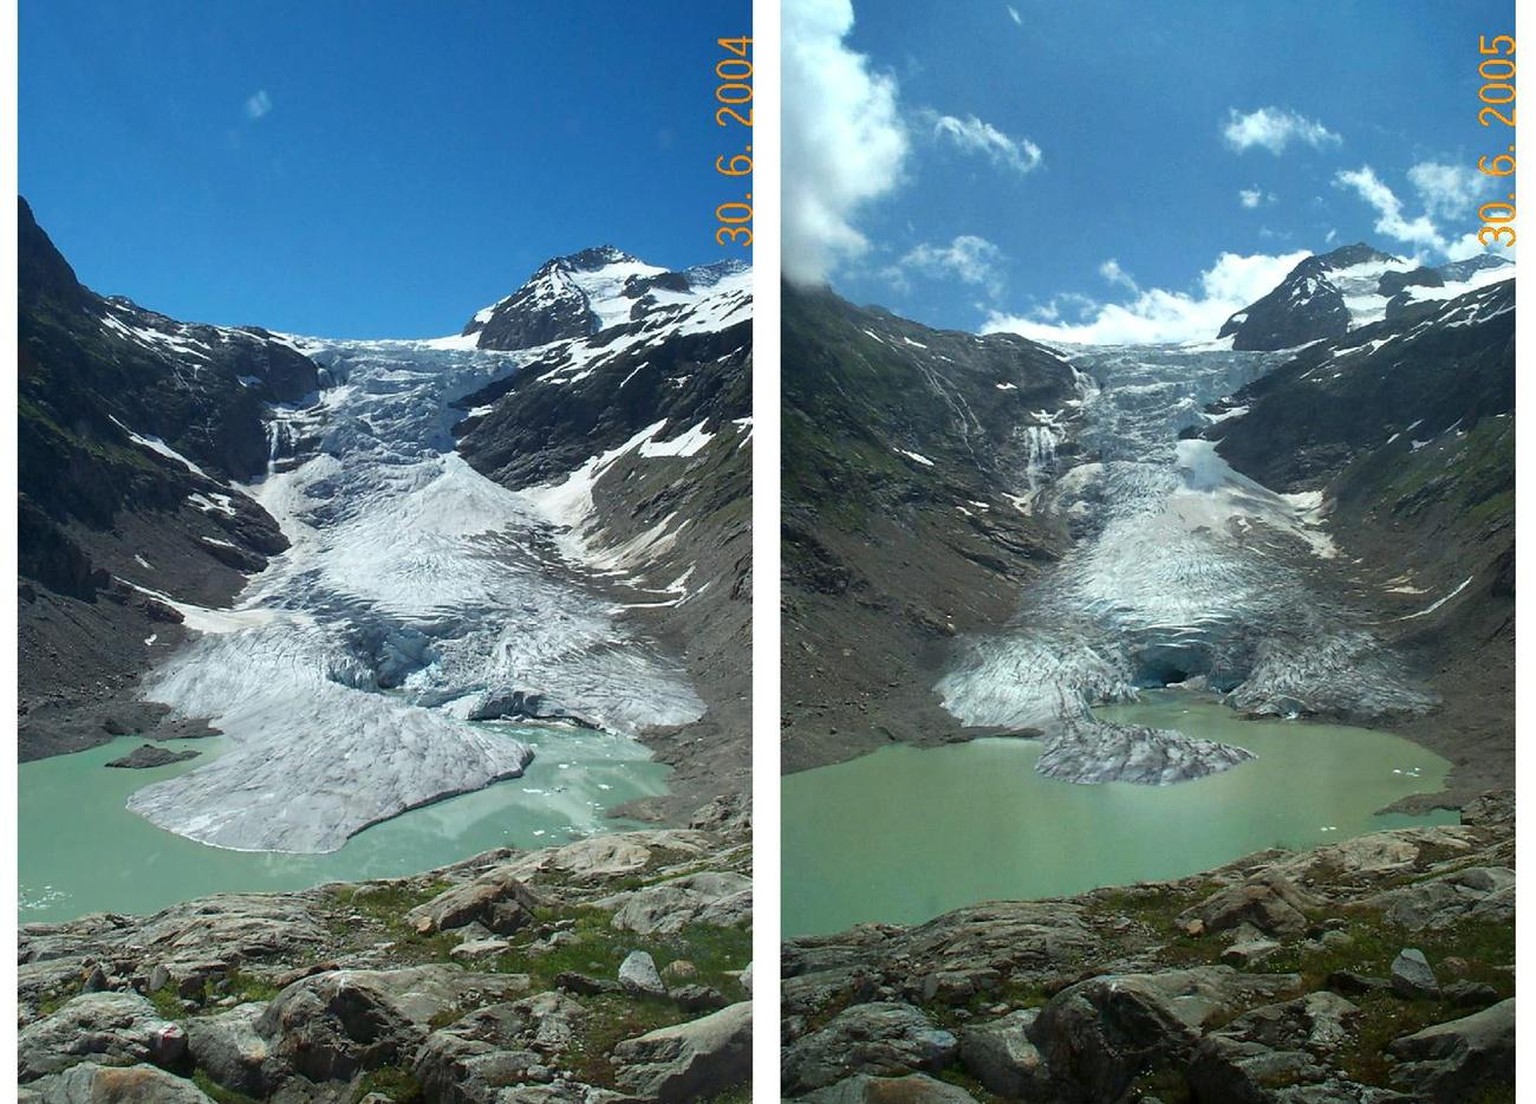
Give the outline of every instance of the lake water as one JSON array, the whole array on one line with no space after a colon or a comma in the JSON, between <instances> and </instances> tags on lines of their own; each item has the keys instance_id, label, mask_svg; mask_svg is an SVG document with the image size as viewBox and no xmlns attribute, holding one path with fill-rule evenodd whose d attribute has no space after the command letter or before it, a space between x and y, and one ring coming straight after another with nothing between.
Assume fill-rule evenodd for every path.
<instances>
[{"instance_id":1,"label":"lake water","mask_svg":"<svg viewBox=\"0 0 1536 1104\"><path fill-rule=\"evenodd\" d=\"M1216 775L1163 788L1128 784L1076 785L1046 778L1033 771L1041 746L1030 739L990 738L925 750L897 744L848 762L786 776L783 785L783 919L785 935L834 932L863 921L920 922L957 907L985 900L1042 898L1073 894L1101 886L1185 876L1271 846L1303 848L1366 832L1411 824L1456 823L1456 813L1444 810L1421 818L1373 813L1407 794L1440 790L1449 764L1423 748L1388 733L1342 726L1242 718L1210 697L1158 690L1136 704L1096 709L1101 719L1169 728L1246 747L1259 758Z\"/></svg>"},{"instance_id":2,"label":"lake water","mask_svg":"<svg viewBox=\"0 0 1536 1104\"><path fill-rule=\"evenodd\" d=\"M509 735L536 747L525 776L417 809L358 833L335 853L303 855L229 851L206 846L158 828L123 807L129 794L149 783L197 768L220 750L221 740L166 741L164 747L202 751L197 759L150 770L108 769L102 765L144 743L141 737L123 737L88 751L21 764L18 769L18 842L19 922L68 919L97 909L142 914L213 892L298 889L326 882L405 875L444 865L496 847L536 848L566 842L579 836L639 825L604 816L604 810L635 799L665 794L669 768L652 761L644 746L625 738L588 730L501 725Z\"/></svg>"}]
</instances>

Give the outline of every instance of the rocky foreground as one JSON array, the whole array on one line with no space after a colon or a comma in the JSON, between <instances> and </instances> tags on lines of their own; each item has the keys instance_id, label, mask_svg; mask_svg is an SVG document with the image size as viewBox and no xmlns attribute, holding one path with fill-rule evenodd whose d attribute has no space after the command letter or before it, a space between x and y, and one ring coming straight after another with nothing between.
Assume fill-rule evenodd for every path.
<instances>
[{"instance_id":1,"label":"rocky foreground","mask_svg":"<svg viewBox=\"0 0 1536 1104\"><path fill-rule=\"evenodd\" d=\"M1197 1104L1384 1104L1388 1102L1493 1102L1514 1100L1514 801L1510 792L1477 798L1464 809L1462 825L1389 830L1302 853L1269 851L1182 881L1103 890L1063 900L977 904L911 928L866 924L836 935L792 940L783 947L783 1097L829 1104L990 1101Z\"/></svg>"},{"instance_id":2,"label":"rocky foreground","mask_svg":"<svg viewBox=\"0 0 1536 1104\"><path fill-rule=\"evenodd\" d=\"M699 811L690 828L604 835L537 852L493 851L447 868L404 879L324 886L293 894L222 894L172 907L148 918L96 913L68 923L25 925L19 946L19 1099L25 1103L228 1104L262 1099L292 1104L443 1102L450 1104L598 1104L748 1099L750 1071L751 904L749 814L723 799Z\"/></svg>"}]
</instances>

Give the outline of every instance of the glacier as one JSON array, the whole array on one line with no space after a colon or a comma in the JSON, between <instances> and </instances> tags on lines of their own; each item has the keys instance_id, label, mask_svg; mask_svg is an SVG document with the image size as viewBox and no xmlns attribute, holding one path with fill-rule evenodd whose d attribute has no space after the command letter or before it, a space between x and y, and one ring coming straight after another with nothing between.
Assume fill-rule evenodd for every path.
<instances>
[{"instance_id":1,"label":"glacier","mask_svg":"<svg viewBox=\"0 0 1536 1104\"><path fill-rule=\"evenodd\" d=\"M1248 751L1159 729L1103 724L1091 715L1094 704L1135 699L1138 688L1188 682L1224 693L1230 705L1249 714L1286 716L1304 713L1374 717L1426 708L1430 699L1410 684L1361 619L1314 584L1319 561L1336 557L1315 496L1278 494L1228 467L1211 441L1180 436L1180 432L1244 416L1241 408L1210 416L1203 408L1261 376L1288 354L1176 346L1066 347L1060 351L1080 372L1081 402L1070 420L1051 419L1050 435L1030 426L1027 470L1019 473L1021 510L1053 512L1066 520L1075 543L1065 557L1032 583L1015 618L1000 632L965 638L936 687L945 708L965 725L1038 730L1047 744L1036 769L1067 781L1170 783L1222 770L1250 758ZM1078 439L1080 462L1058 473L1058 446L1066 432Z\"/></svg>"},{"instance_id":2,"label":"glacier","mask_svg":"<svg viewBox=\"0 0 1536 1104\"><path fill-rule=\"evenodd\" d=\"M545 350L490 353L460 339L378 342L285 338L321 366L322 387L304 401L272 410L270 470L254 484L230 488L257 500L280 524L292 545L251 581L232 610L205 610L172 601L199 634L148 677L144 696L188 717L205 718L225 734L227 752L199 768L135 792L128 807L164 828L210 845L241 850L321 852L337 849L354 833L403 811L520 774L533 754L498 718L561 720L632 736L647 726L687 724L705 711L680 668L625 623L622 581L596 579L562 538L571 519L550 507L550 494L509 490L476 473L454 450L453 425L466 415L454 402L513 372ZM708 438L696 427L673 450L699 448Z\"/></svg>"}]
</instances>

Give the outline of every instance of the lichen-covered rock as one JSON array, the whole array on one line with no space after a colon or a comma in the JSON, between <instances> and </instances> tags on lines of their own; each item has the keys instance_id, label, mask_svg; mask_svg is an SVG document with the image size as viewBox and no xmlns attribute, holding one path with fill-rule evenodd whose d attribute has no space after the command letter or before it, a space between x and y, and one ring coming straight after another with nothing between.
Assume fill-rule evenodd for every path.
<instances>
[{"instance_id":1,"label":"lichen-covered rock","mask_svg":"<svg viewBox=\"0 0 1536 1104\"><path fill-rule=\"evenodd\" d=\"M751 920L752 884L749 877L731 872L703 872L655 884L599 903L605 907L617 907L613 920L614 927L644 935L653 933L672 934L693 923L703 922L719 926L729 926Z\"/></svg>"},{"instance_id":2,"label":"lichen-covered rock","mask_svg":"<svg viewBox=\"0 0 1536 1104\"><path fill-rule=\"evenodd\" d=\"M20 1099L38 1104L213 1104L209 1097L190 1081L150 1065L105 1066L89 1062L74 1066L60 1074L50 1076L34 1084Z\"/></svg>"},{"instance_id":3,"label":"lichen-covered rock","mask_svg":"<svg viewBox=\"0 0 1536 1104\"><path fill-rule=\"evenodd\" d=\"M1043 1089L1049 1077L1042 1055L1027 1034L1038 1014L1038 1009L1022 1009L992 1021L970 1025L960 1032L960 1059L966 1070L991 1092L1006 1098L1025 1098Z\"/></svg>"},{"instance_id":4,"label":"lichen-covered rock","mask_svg":"<svg viewBox=\"0 0 1536 1104\"><path fill-rule=\"evenodd\" d=\"M781 1071L785 1092L795 1093L823 1087L858 1073L895 1077L914 1070L940 1070L956 1055L959 1043L952 1033L935 1026L923 1012L909 1005L889 1002L875 1002L852 1006L837 1015L821 1029L802 1038L786 1057Z\"/></svg>"},{"instance_id":5,"label":"lichen-covered rock","mask_svg":"<svg viewBox=\"0 0 1536 1104\"><path fill-rule=\"evenodd\" d=\"M188 1048L195 1063L217 1083L227 1089L258 1099L265 1098L286 1075L282 1064L276 1061L268 1042L256 1029L256 1023L266 1008L265 1003L246 1003L217 1015L190 1017L187 1022Z\"/></svg>"},{"instance_id":6,"label":"lichen-covered rock","mask_svg":"<svg viewBox=\"0 0 1536 1104\"><path fill-rule=\"evenodd\" d=\"M17 1042L19 1081L28 1082L87 1061L120 1066L142 1063L171 1067L186 1053L186 1034L180 1024L164 1019L146 999L132 992L101 992L78 995L51 1015L20 1030Z\"/></svg>"},{"instance_id":7,"label":"lichen-covered rock","mask_svg":"<svg viewBox=\"0 0 1536 1104\"><path fill-rule=\"evenodd\" d=\"M649 953L642 950L634 950L629 953L620 965L618 972L618 981L623 988L631 993L654 996L666 996L667 988L658 971L653 958Z\"/></svg>"},{"instance_id":8,"label":"lichen-covered rock","mask_svg":"<svg viewBox=\"0 0 1536 1104\"><path fill-rule=\"evenodd\" d=\"M1440 991L1438 982L1422 951L1415 948L1408 948L1399 952L1391 965L1390 978L1393 991L1404 998L1412 999L1437 997Z\"/></svg>"},{"instance_id":9,"label":"lichen-covered rock","mask_svg":"<svg viewBox=\"0 0 1536 1104\"><path fill-rule=\"evenodd\" d=\"M319 974L293 983L276 996L254 1022L255 1032L267 1041L272 1053L295 1071L313 1081L350 1080L356 1073L404 1061L425 1038L425 1032L398 1008L392 993L378 984L376 975L344 970Z\"/></svg>"},{"instance_id":10,"label":"lichen-covered rock","mask_svg":"<svg viewBox=\"0 0 1536 1104\"><path fill-rule=\"evenodd\" d=\"M1304 934L1308 925L1306 910L1319 904L1316 899L1302 892L1289 880L1277 875L1269 875L1260 879L1222 889L1182 916L1181 920L1199 919L1206 932L1216 933L1247 924L1267 935L1291 938Z\"/></svg>"}]
</instances>

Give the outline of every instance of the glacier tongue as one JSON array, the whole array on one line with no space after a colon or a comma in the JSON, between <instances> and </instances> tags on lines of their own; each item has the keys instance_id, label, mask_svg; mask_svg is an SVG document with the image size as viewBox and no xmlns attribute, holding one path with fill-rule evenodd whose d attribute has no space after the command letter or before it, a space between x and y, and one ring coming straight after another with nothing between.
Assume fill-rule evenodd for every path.
<instances>
[{"instance_id":1,"label":"glacier tongue","mask_svg":"<svg viewBox=\"0 0 1536 1104\"><path fill-rule=\"evenodd\" d=\"M1288 714L1307 712L1374 716L1426 707L1428 700L1405 683L1392 659L1350 613L1316 594L1308 572L1335 552L1305 496L1282 496L1232 470L1207 440L1178 438L1179 430L1209 423L1201 408L1255 379L1275 363L1276 355L1155 347L1072 349L1067 355L1101 383L1083 405L1082 456L1095 457L1064 472L1037 497L1066 518L1078 542L1060 564L1036 581L1008 630L964 642L953 665L936 686L946 709L967 725L1039 729L1049 744L1036 769L1076 782L1119 780L1164 783L1223 770L1248 757L1248 752L1162 730L1099 723L1089 714L1092 704L1134 698L1138 687L1199 680L1248 713ZM1024 478L1033 486L1040 480L1034 462Z\"/></svg>"},{"instance_id":2,"label":"glacier tongue","mask_svg":"<svg viewBox=\"0 0 1536 1104\"><path fill-rule=\"evenodd\" d=\"M202 620L209 629L154 674L145 694L187 716L205 717L226 734L229 751L206 766L135 792L128 806L162 827L212 845L237 849L314 852L338 849L352 833L410 808L519 774L533 754L525 744L475 720L511 716L560 718L629 735L646 726L687 723L703 714L703 705L677 668L619 622L620 604L595 595L556 552L542 503L481 477L453 451L454 400L515 369L521 354L493 354L423 342L306 342L305 351L324 367L327 385L306 405L278 410L272 433L273 470L248 492L278 520L293 546L251 582L237 608L249 616Z\"/></svg>"}]
</instances>

